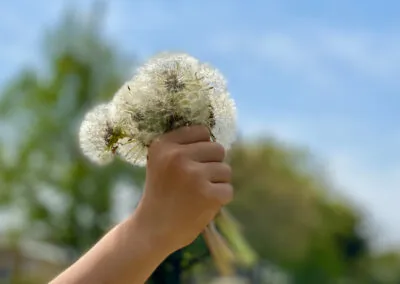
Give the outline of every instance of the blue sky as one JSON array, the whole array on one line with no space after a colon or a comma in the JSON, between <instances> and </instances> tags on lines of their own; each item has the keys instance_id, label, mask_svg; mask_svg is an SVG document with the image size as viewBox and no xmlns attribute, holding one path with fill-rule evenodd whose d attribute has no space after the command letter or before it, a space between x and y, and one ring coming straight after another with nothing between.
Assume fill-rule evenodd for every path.
<instances>
[{"instance_id":1,"label":"blue sky","mask_svg":"<svg viewBox=\"0 0 400 284\"><path fill-rule=\"evenodd\" d=\"M251 137L262 133L271 134L288 142L309 147L327 163L327 167L339 190L365 208L373 222L373 230L379 233L379 240L385 244L400 243L400 213L397 209L400 198L400 130L396 123L399 119L400 89L400 1L346 1L342 0L310 1L283 0L247 1L178 1L113 0L108 2L108 12L104 26L104 34L124 51L145 58L156 52L173 49L183 50L218 67L227 77L232 95L237 102L239 113L239 124L242 132ZM53 26L60 17L65 1L53 0L21 1L1 1L0 9L0 87L26 64L38 62L43 29ZM81 12L86 12L92 0L74 1Z\"/></svg>"}]
</instances>

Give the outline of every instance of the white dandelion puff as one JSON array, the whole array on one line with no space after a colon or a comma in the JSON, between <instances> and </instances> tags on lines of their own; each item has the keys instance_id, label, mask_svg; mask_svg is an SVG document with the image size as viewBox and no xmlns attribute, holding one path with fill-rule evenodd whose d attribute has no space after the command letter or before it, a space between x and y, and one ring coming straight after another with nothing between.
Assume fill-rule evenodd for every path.
<instances>
[{"instance_id":1,"label":"white dandelion puff","mask_svg":"<svg viewBox=\"0 0 400 284\"><path fill-rule=\"evenodd\" d=\"M233 143L236 139L237 119L237 113L236 106L227 89L227 84L225 79L221 73L216 69L207 64L202 63L198 73L203 79L205 83L213 87L209 93L209 97L213 113L215 124L211 129L216 141L220 143L226 150L230 148Z\"/></svg>"},{"instance_id":2,"label":"white dandelion puff","mask_svg":"<svg viewBox=\"0 0 400 284\"><path fill-rule=\"evenodd\" d=\"M146 156L147 158L147 147L145 147L139 142L133 139L129 138L124 138L120 140L116 153L122 158L122 159L131 164L139 166L145 166L147 161Z\"/></svg>"},{"instance_id":3,"label":"white dandelion puff","mask_svg":"<svg viewBox=\"0 0 400 284\"><path fill-rule=\"evenodd\" d=\"M81 149L84 155L88 157L91 161L101 165L109 164L113 159L114 155L113 150L113 142L114 131L110 121L108 118L109 110L109 106L106 104L100 104L87 113L80 127L79 134L79 140Z\"/></svg>"},{"instance_id":4,"label":"white dandelion puff","mask_svg":"<svg viewBox=\"0 0 400 284\"><path fill-rule=\"evenodd\" d=\"M214 140L228 149L236 136L236 111L234 102L229 96L224 78L217 70L208 65L201 63L195 58L183 53L163 53L152 58L148 62L138 69L136 75L117 92L111 104L111 116L113 123L119 127L130 138L122 140L117 151L124 159L133 164L140 165L145 165L146 161L147 149L153 139L165 133L183 126L192 125L203 125L208 127Z\"/></svg>"}]
</instances>

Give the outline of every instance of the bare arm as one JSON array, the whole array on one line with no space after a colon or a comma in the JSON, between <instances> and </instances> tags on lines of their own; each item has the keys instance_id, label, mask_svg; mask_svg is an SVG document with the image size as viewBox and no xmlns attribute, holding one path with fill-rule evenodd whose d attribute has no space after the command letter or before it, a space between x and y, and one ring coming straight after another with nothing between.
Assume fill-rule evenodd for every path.
<instances>
[{"instance_id":1,"label":"bare arm","mask_svg":"<svg viewBox=\"0 0 400 284\"><path fill-rule=\"evenodd\" d=\"M86 254L74 264L55 279L49 284L91 284L89 283L104 284L108 283L123 284L127 283L136 284L143 284L155 269L173 250L168 244L164 243L153 234L149 228L142 224L136 214L118 225L107 234Z\"/></svg>"},{"instance_id":2,"label":"bare arm","mask_svg":"<svg viewBox=\"0 0 400 284\"><path fill-rule=\"evenodd\" d=\"M168 133L153 143L149 149L144 195L132 216L114 228L85 255L68 269L50 283L53 284L142 284L147 280L158 265L171 253L191 243L204 229L215 216L222 206L232 199L232 188L230 184L231 174L229 166L223 163L225 153L223 147L216 143L210 142L209 131L204 127L194 126L184 128Z\"/></svg>"}]
</instances>

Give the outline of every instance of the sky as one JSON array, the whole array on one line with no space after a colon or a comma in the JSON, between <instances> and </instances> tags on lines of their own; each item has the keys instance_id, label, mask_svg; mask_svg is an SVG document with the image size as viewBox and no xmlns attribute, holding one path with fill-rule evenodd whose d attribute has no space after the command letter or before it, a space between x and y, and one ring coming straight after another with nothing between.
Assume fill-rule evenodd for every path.
<instances>
[{"instance_id":1,"label":"sky","mask_svg":"<svg viewBox=\"0 0 400 284\"><path fill-rule=\"evenodd\" d=\"M338 191L366 210L373 231L377 233L378 242L386 246L400 245L400 214L397 210L400 198L400 130L396 123L400 118L400 51L400 1L356 1L335 0L316 1L279 0L252 1L216 0L191 1L115 0L107 2L107 12L103 25L104 35L123 51L143 59L159 51L174 50L184 51L216 66L227 78L231 93L237 104L240 131L249 138L261 135L271 135L288 143L307 147L325 163ZM16 0L0 2L0 89L26 64L39 64L43 32L55 25L60 18L66 1L56 0ZM70 1L84 16L93 0Z\"/></svg>"}]
</instances>

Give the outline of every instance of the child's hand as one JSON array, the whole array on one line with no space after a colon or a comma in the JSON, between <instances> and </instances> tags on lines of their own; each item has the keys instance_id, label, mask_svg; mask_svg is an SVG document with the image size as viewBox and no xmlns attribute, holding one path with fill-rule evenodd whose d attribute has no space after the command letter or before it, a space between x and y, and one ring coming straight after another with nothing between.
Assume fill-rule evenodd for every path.
<instances>
[{"instance_id":1,"label":"child's hand","mask_svg":"<svg viewBox=\"0 0 400 284\"><path fill-rule=\"evenodd\" d=\"M210 133L206 127L198 126L192 126L182 128L165 134L151 144L149 149L145 190L143 197L135 213L136 218L149 232L149 236L169 246L172 252L189 244L198 236L215 216L223 205L232 200L233 192L231 184L231 171L230 166L223 162L225 154L224 148L218 143L210 142Z\"/></svg>"}]
</instances>

